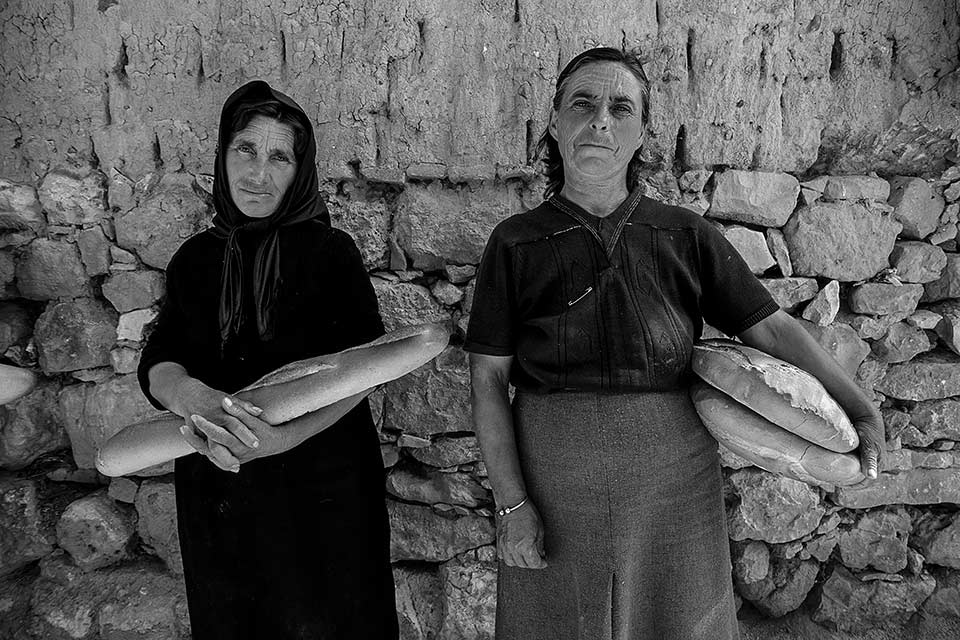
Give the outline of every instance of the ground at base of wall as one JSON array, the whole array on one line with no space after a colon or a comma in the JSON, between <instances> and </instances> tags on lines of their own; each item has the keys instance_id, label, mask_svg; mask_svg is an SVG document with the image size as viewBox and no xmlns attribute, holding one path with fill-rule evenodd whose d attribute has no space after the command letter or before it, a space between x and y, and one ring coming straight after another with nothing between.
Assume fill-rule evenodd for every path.
<instances>
[{"instance_id":1,"label":"ground at base of wall","mask_svg":"<svg viewBox=\"0 0 960 640\"><path fill-rule=\"evenodd\" d=\"M805 606L781 618L774 619L768 618L748 606L744 606L738 614L741 640L955 640L960 637L960 619L915 614L905 626L892 624L886 629L866 629L859 633L834 631L818 624L811 619L810 613Z\"/></svg>"}]
</instances>

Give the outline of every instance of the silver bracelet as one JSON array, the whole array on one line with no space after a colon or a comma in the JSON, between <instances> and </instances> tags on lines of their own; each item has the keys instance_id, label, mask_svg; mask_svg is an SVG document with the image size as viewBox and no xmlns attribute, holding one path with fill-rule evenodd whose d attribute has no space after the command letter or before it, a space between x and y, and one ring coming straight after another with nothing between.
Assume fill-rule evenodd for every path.
<instances>
[{"instance_id":1,"label":"silver bracelet","mask_svg":"<svg viewBox=\"0 0 960 640\"><path fill-rule=\"evenodd\" d=\"M500 517L503 517L519 509L527 502L527 498L525 496L520 502L513 506L509 507L503 507L497 510L496 514Z\"/></svg>"}]
</instances>

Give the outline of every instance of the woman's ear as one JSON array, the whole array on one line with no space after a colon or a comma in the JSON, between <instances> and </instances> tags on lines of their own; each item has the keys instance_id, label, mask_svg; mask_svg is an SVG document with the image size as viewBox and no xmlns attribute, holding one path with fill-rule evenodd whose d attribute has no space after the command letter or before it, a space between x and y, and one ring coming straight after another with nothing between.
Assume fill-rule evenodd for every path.
<instances>
[{"instance_id":1,"label":"woman's ear","mask_svg":"<svg viewBox=\"0 0 960 640\"><path fill-rule=\"evenodd\" d=\"M557 140L557 134L556 123L557 113L555 109L551 109L548 122L548 126L547 128L550 134Z\"/></svg>"}]
</instances>

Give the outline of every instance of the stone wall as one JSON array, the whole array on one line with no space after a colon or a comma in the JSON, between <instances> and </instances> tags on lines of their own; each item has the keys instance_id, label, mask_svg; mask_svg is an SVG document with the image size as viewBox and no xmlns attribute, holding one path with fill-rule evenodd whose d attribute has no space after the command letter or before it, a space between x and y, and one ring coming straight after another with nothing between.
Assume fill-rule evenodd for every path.
<instances>
[{"instance_id":1,"label":"stone wall","mask_svg":"<svg viewBox=\"0 0 960 640\"><path fill-rule=\"evenodd\" d=\"M960 130L957 5L946 0L855 2L836 0L646 0L638 3L578 2L236 2L20 0L0 6L0 361L38 370L43 380L32 394L0 410L0 638L188 638L169 466L144 476L109 481L92 469L94 447L125 425L157 413L140 397L132 371L163 294L163 269L178 244L210 222L210 174L219 108L227 94L247 78L262 77L299 99L313 119L321 142L318 167L335 224L354 235L370 272L388 327L432 319L450 323L454 343L440 358L374 396L388 488L400 617L404 639L491 638L496 576L491 496L469 417L467 366L460 345L472 302L472 280L486 237L497 220L537 205L543 184L532 156L560 64L589 44L640 45L648 54L652 90L647 183L653 196L693 208L716 222L774 294L881 404L890 448L880 481L865 490L813 487L767 474L725 454L734 583L747 611L812 618L828 629L896 628L918 611L927 617L960 618L960 309L960 257L956 239L960 191L956 141Z\"/></svg>"}]
</instances>

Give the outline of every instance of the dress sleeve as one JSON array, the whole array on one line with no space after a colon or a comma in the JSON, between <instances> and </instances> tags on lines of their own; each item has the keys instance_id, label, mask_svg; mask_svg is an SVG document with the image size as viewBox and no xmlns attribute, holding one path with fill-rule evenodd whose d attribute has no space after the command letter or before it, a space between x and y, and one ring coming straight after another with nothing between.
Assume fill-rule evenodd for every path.
<instances>
[{"instance_id":1,"label":"dress sleeve","mask_svg":"<svg viewBox=\"0 0 960 640\"><path fill-rule=\"evenodd\" d=\"M771 295L753 273L738 252L718 229L709 224L705 224L700 228L699 245L701 296L700 307L705 321L728 335L737 335L779 309Z\"/></svg>"},{"instance_id":2,"label":"dress sleeve","mask_svg":"<svg viewBox=\"0 0 960 640\"><path fill-rule=\"evenodd\" d=\"M169 263L166 272L166 294L156 321L141 354L137 373L142 392L154 407L161 409L167 409L150 394L148 374L150 368L161 362L175 362L186 366L190 356L185 352L185 342L182 338L184 323L184 310L179 293L180 279L180 257L178 253Z\"/></svg>"},{"instance_id":3,"label":"dress sleeve","mask_svg":"<svg viewBox=\"0 0 960 640\"><path fill-rule=\"evenodd\" d=\"M485 248L475 282L475 290L470 315L464 350L484 355L505 356L514 355L516 343L517 302L514 284L513 252L502 236L501 227L496 227Z\"/></svg>"},{"instance_id":4,"label":"dress sleeve","mask_svg":"<svg viewBox=\"0 0 960 640\"><path fill-rule=\"evenodd\" d=\"M333 297L339 309L338 318L338 340L342 340L340 350L369 342L383 335L385 331L379 308L377 297L357 246L351 237L344 232L335 230L335 239L332 260L332 271L336 285Z\"/></svg>"}]
</instances>

